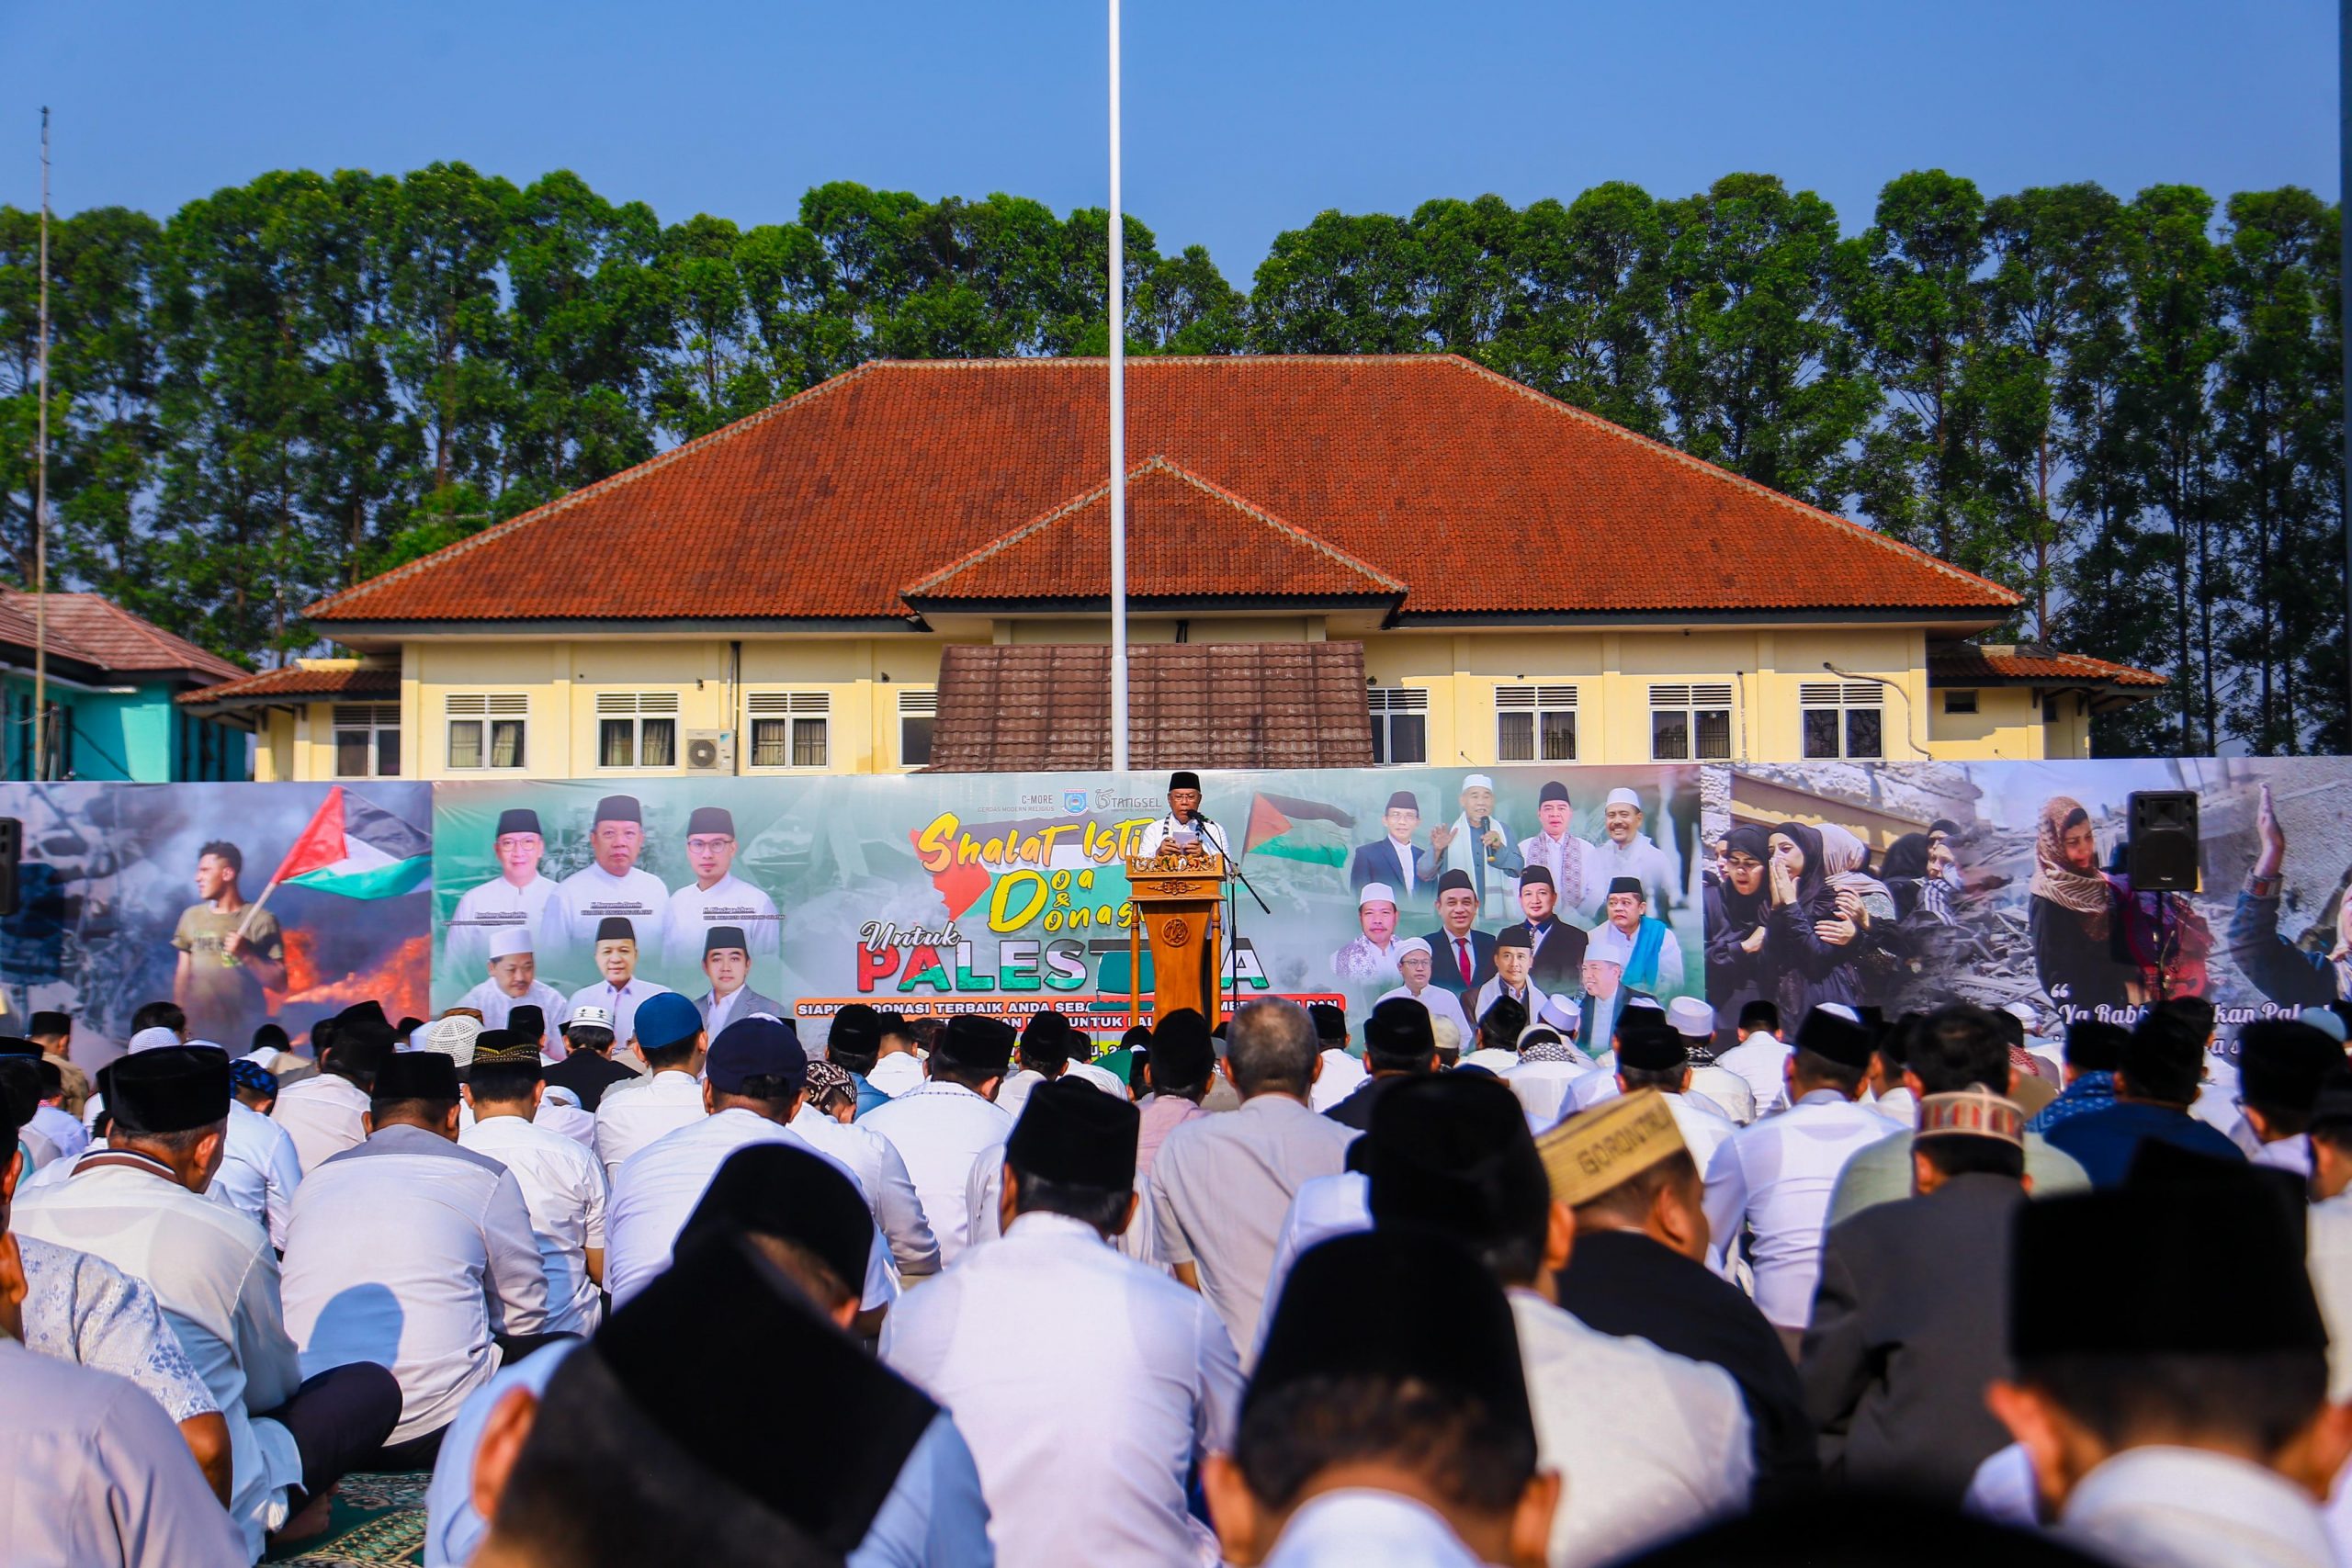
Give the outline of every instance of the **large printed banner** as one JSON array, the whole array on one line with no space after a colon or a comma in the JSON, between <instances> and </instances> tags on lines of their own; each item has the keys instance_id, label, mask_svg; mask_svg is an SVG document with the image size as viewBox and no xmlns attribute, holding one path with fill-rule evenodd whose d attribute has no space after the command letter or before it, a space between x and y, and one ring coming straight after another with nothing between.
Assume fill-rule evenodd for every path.
<instances>
[{"instance_id":1,"label":"large printed banner","mask_svg":"<svg viewBox=\"0 0 2352 1568\"><path fill-rule=\"evenodd\" d=\"M2352 994L2352 759L2227 759L2088 761L1207 773L1204 806L1270 912L1239 894L1223 979L1229 996L1336 999L1354 1015L1401 985L1465 1028L1523 962L1493 940L1513 924L1542 931L1523 971L1533 994L1605 1020L1629 992L1706 998L1726 1030L1746 1000L1771 998L1787 1018L1823 999L1903 1008L1955 996L2030 1010L2046 1035L2082 1015L2128 1020L2162 995L2206 996L2229 1024ZM1090 773L425 784L0 784L0 813L24 822L23 908L0 924L0 1030L43 1008L68 1011L99 1059L145 1001L178 999L196 1034L239 1048L273 1020L301 1042L313 1022L366 996L415 1017L502 988L560 1005L611 981L712 994L711 927L743 932L750 997L822 1035L829 1013L852 998L920 1014L1062 1008L1113 1033L1152 976L1131 969L1126 857L1166 809L1164 775ZM2201 801L2199 890L2162 896L2133 891L2122 860L2131 793L2193 789ZM1450 869L1472 883L1442 911L1437 882ZM627 920L628 943L599 943L606 920ZM1432 952L1399 962L1398 941L1418 935ZM1610 904L1621 875L1642 892Z\"/></svg>"},{"instance_id":2,"label":"large printed banner","mask_svg":"<svg viewBox=\"0 0 2352 1568\"><path fill-rule=\"evenodd\" d=\"M77 1055L99 1062L128 1039L134 1012L145 1002L176 1000L188 1014L190 1034L243 1053L259 1025L275 1020L300 1042L313 1022L367 997L379 999L391 1018L424 1014L429 987L430 791L424 784L374 780L354 787L297 784L0 784L0 815L18 818L25 834L18 913L0 923L0 973L9 1012L0 1029L20 1033L28 1012L53 1009L74 1016Z\"/></svg>"},{"instance_id":3,"label":"large printed banner","mask_svg":"<svg viewBox=\"0 0 2352 1568\"><path fill-rule=\"evenodd\" d=\"M916 1015L977 1010L1014 1019L1046 1005L1086 1015L1114 1032L1152 977L1132 969L1126 858L1167 809L1165 775L1040 774L439 785L435 791L435 1005L547 983L576 1003L649 982L701 998L714 993L704 960L712 927L740 930L751 952L750 991L819 1026L841 1004L858 999ZM1643 951L1637 978L1660 998L1702 992L1702 775L1697 768L1403 770L1206 773L1204 806L1256 893L1237 892L1222 981L1230 998L1330 998L1356 1012L1408 982L1466 1021L1497 977L1496 933L1534 918L1549 939L1514 983L1578 996L1623 976L1585 950L1614 875L1631 872L1644 887L1640 911L1621 916ZM1416 935L1435 950L1417 976L1400 971L1394 945ZM1447 931L1437 886L1449 868L1470 875ZM1523 875L1528 865L1546 867L1548 894ZM513 953L528 931L530 977Z\"/></svg>"}]
</instances>

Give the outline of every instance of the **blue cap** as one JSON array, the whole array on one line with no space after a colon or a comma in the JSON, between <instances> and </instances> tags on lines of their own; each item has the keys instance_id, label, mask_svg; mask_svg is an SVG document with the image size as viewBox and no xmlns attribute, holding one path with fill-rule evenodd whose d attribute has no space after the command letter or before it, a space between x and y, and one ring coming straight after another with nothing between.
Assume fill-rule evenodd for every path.
<instances>
[{"instance_id":1,"label":"blue cap","mask_svg":"<svg viewBox=\"0 0 2352 1568\"><path fill-rule=\"evenodd\" d=\"M234 1059L230 1063L232 1082L234 1088L247 1089L267 1096L274 1096L277 1091L277 1080L273 1073L249 1057Z\"/></svg>"},{"instance_id":2,"label":"blue cap","mask_svg":"<svg viewBox=\"0 0 2352 1568\"><path fill-rule=\"evenodd\" d=\"M638 1007L634 1021L635 1037L641 1050L661 1050L689 1041L702 1029L702 1018L692 1002L682 994L665 991L650 998Z\"/></svg>"},{"instance_id":3,"label":"blue cap","mask_svg":"<svg viewBox=\"0 0 2352 1568\"><path fill-rule=\"evenodd\" d=\"M710 1087L724 1093L741 1093L747 1079L762 1076L786 1077L797 1089L805 1084L808 1059L791 1024L755 1015L729 1024L710 1045L706 1070Z\"/></svg>"}]
</instances>

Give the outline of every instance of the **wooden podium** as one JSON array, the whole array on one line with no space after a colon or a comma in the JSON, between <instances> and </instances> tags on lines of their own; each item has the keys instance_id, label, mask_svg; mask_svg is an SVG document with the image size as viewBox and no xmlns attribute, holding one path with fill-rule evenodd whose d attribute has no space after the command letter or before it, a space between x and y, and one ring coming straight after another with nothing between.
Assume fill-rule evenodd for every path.
<instances>
[{"instance_id":1,"label":"wooden podium","mask_svg":"<svg viewBox=\"0 0 2352 1568\"><path fill-rule=\"evenodd\" d=\"M1157 858L1131 858L1127 863L1135 919L1131 928L1131 1006L1140 1009L1142 953L1148 934L1154 968L1155 1018L1186 1007L1201 1011L1214 1028L1217 1021L1218 976L1221 973L1222 903L1226 864L1223 857L1196 847L1164 850Z\"/></svg>"}]
</instances>

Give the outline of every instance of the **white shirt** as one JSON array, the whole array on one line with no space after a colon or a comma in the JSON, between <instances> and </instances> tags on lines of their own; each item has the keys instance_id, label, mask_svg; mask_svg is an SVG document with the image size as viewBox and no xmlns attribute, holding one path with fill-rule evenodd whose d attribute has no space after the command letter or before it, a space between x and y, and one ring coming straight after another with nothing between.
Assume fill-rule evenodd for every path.
<instances>
[{"instance_id":1,"label":"white shirt","mask_svg":"<svg viewBox=\"0 0 2352 1568\"><path fill-rule=\"evenodd\" d=\"M1031 1068L1021 1067L1007 1075L1001 1084L994 1103L1017 1122L1033 1089L1048 1080L1042 1073Z\"/></svg>"},{"instance_id":2,"label":"white shirt","mask_svg":"<svg viewBox=\"0 0 2352 1568\"><path fill-rule=\"evenodd\" d=\"M1713 1065L1740 1076L1750 1087L1759 1118L1786 1109L1784 1066L1794 1049L1772 1034L1759 1031L1751 1033L1741 1043L1718 1055Z\"/></svg>"},{"instance_id":3,"label":"white shirt","mask_svg":"<svg viewBox=\"0 0 2352 1568\"><path fill-rule=\"evenodd\" d=\"M1459 1048L1465 1052L1476 1048L1476 1033L1464 1010L1458 995L1431 983L1418 993L1402 985L1385 992L1375 999L1375 1006L1391 998L1401 998L1420 1002L1434 1021L1441 1018L1452 1020L1460 1032Z\"/></svg>"},{"instance_id":4,"label":"white shirt","mask_svg":"<svg viewBox=\"0 0 2352 1568\"><path fill-rule=\"evenodd\" d=\"M1280 1229L1299 1190L1312 1178L1339 1174L1356 1132L1281 1094L1260 1094L1231 1112L1193 1118L1170 1132L1154 1159L1148 1181L1162 1255L1172 1265L1195 1264L1202 1292L1216 1310L1236 1347L1254 1347Z\"/></svg>"},{"instance_id":5,"label":"white shirt","mask_svg":"<svg viewBox=\"0 0 2352 1568\"><path fill-rule=\"evenodd\" d=\"M866 1076L868 1086L893 1099L928 1081L922 1061L911 1052L892 1052L878 1058L875 1070Z\"/></svg>"},{"instance_id":6,"label":"white shirt","mask_svg":"<svg viewBox=\"0 0 2352 1568\"><path fill-rule=\"evenodd\" d=\"M1310 1089L1310 1108L1321 1113L1344 1100L1369 1077L1368 1071L1359 1060L1343 1048L1327 1048L1318 1053L1322 1066Z\"/></svg>"},{"instance_id":7,"label":"white shirt","mask_svg":"<svg viewBox=\"0 0 2352 1568\"><path fill-rule=\"evenodd\" d=\"M967 1183L976 1158L984 1150L1006 1142L1015 1119L1003 1109L961 1084L933 1080L909 1089L867 1113L857 1124L887 1138L895 1147L908 1171L938 1247L942 1269L953 1265L968 1242Z\"/></svg>"},{"instance_id":8,"label":"white shirt","mask_svg":"<svg viewBox=\"0 0 2352 1568\"><path fill-rule=\"evenodd\" d=\"M303 1171L294 1139L280 1123L232 1099L225 1130L223 1160L204 1196L235 1210L266 1229L271 1246L282 1252L293 1199Z\"/></svg>"},{"instance_id":9,"label":"white shirt","mask_svg":"<svg viewBox=\"0 0 2352 1568\"><path fill-rule=\"evenodd\" d=\"M368 1136L362 1120L371 1105L368 1093L347 1079L332 1073L324 1072L281 1087L271 1114L292 1140L302 1172L307 1175L334 1156L358 1145Z\"/></svg>"},{"instance_id":10,"label":"white shirt","mask_svg":"<svg viewBox=\"0 0 2352 1568\"><path fill-rule=\"evenodd\" d=\"M888 1139L860 1122L844 1123L804 1103L787 1126L808 1145L851 1169L866 1195L902 1278L925 1277L939 1270L939 1247L902 1157Z\"/></svg>"},{"instance_id":11,"label":"white shirt","mask_svg":"<svg viewBox=\"0 0 2352 1568\"><path fill-rule=\"evenodd\" d=\"M602 1320L598 1287L587 1273L585 1251L604 1249L608 1187L605 1171L594 1154L571 1138L517 1115L503 1114L479 1119L460 1135L461 1145L499 1161L515 1178L526 1204L548 1286L548 1331L590 1335Z\"/></svg>"},{"instance_id":12,"label":"white shirt","mask_svg":"<svg viewBox=\"0 0 2352 1568\"><path fill-rule=\"evenodd\" d=\"M615 1043L625 1045L634 1040L634 1021L638 1008L652 996L668 992L671 988L634 976L627 985L618 987L601 980L573 994L567 1005L568 1010L589 1005L606 1009L613 1016Z\"/></svg>"},{"instance_id":13,"label":"white shirt","mask_svg":"<svg viewBox=\"0 0 2352 1568\"><path fill-rule=\"evenodd\" d=\"M297 1353L282 1319L277 1263L265 1233L255 1223L185 1188L161 1165L140 1168L108 1163L85 1169L14 1207L10 1224L23 1234L96 1256L149 1285L176 1338L228 1423L232 1459L230 1512L254 1558L260 1557L267 1529L284 1521L282 1488L301 1480L301 1458L290 1433L277 1422L254 1420L248 1412L274 1410L292 1396L301 1382Z\"/></svg>"},{"instance_id":14,"label":"white shirt","mask_svg":"<svg viewBox=\"0 0 2352 1568\"><path fill-rule=\"evenodd\" d=\"M1266 1304L1250 1354L1253 1365L1290 1273L1303 1252L1334 1236L1372 1229L1368 1179L1363 1173L1346 1171L1313 1179L1302 1184L1286 1212L1277 1237L1263 1299Z\"/></svg>"},{"instance_id":15,"label":"white shirt","mask_svg":"<svg viewBox=\"0 0 2352 1568\"><path fill-rule=\"evenodd\" d=\"M1147 859L1156 856L1170 835L1177 830L1178 827L1171 813L1147 826L1138 839L1137 857ZM1221 827L1195 816L1189 826L1206 852L1231 860L1230 851Z\"/></svg>"},{"instance_id":16,"label":"white shirt","mask_svg":"<svg viewBox=\"0 0 2352 1568\"><path fill-rule=\"evenodd\" d=\"M1264 1562L1263 1568L1480 1568L1481 1560L1462 1541L1443 1517L1420 1501L1374 1489L1347 1488L1318 1494L1295 1508Z\"/></svg>"},{"instance_id":17,"label":"white shirt","mask_svg":"<svg viewBox=\"0 0 2352 1568\"><path fill-rule=\"evenodd\" d=\"M1004 1563L1091 1565L1215 1561L1214 1538L1186 1512L1186 1478L1206 1450L1229 1449L1243 1385L1238 1365L1222 1325L1201 1296L1116 1253L1086 1224L1057 1213L1020 1214L1000 1242L972 1250L959 1265L899 1304L883 1325L882 1359L948 1408L978 1462L995 1552ZM1043 1330L1050 1323L1085 1324L1087 1332L1069 1335Z\"/></svg>"},{"instance_id":18,"label":"white shirt","mask_svg":"<svg viewBox=\"0 0 2352 1568\"><path fill-rule=\"evenodd\" d=\"M616 1311L670 1265L676 1239L727 1157L741 1148L774 1141L813 1152L842 1170L872 1210L873 1203L854 1172L786 1128L740 1106L718 1111L669 1134L629 1157L614 1176L608 1213L605 1286ZM899 1282L887 1241L876 1225L862 1286L862 1309L886 1306L897 1298Z\"/></svg>"},{"instance_id":19,"label":"white shirt","mask_svg":"<svg viewBox=\"0 0 2352 1568\"><path fill-rule=\"evenodd\" d=\"M1693 1065L1689 1095L1719 1110L1736 1126L1747 1126L1758 1119L1758 1106L1748 1083L1737 1074L1713 1064Z\"/></svg>"},{"instance_id":20,"label":"white shirt","mask_svg":"<svg viewBox=\"0 0 2352 1568\"><path fill-rule=\"evenodd\" d=\"M672 1132L699 1122L706 1115L701 1081L692 1073L669 1068L631 1083L616 1083L604 1090L594 1115L594 1149L610 1177L631 1156Z\"/></svg>"},{"instance_id":21,"label":"white shirt","mask_svg":"<svg viewBox=\"0 0 2352 1568\"><path fill-rule=\"evenodd\" d=\"M557 954L560 962L593 949L596 931L604 918L619 917L630 919L641 955L659 952L670 889L657 877L637 865L617 878L593 863L564 879L543 909L539 953Z\"/></svg>"},{"instance_id":22,"label":"white shirt","mask_svg":"<svg viewBox=\"0 0 2352 1568\"><path fill-rule=\"evenodd\" d=\"M533 1117L534 1124L569 1138L592 1154L595 1152L596 1120L594 1114L582 1108L571 1091L562 1087L550 1085Z\"/></svg>"},{"instance_id":23,"label":"white shirt","mask_svg":"<svg viewBox=\"0 0 2352 1568\"><path fill-rule=\"evenodd\" d=\"M1587 962L1604 962L1623 968L1631 960L1641 928L1630 936L1605 919L1593 927L1588 935ZM1656 982L1641 988L1660 999L1681 989L1684 977L1683 959L1677 937L1670 928L1664 931L1657 957ZM1627 987L1622 979L1611 1000L1621 999ZM1654 913L1645 918L1658 918Z\"/></svg>"},{"instance_id":24,"label":"white shirt","mask_svg":"<svg viewBox=\"0 0 2352 1568\"><path fill-rule=\"evenodd\" d=\"M193 1461L182 1436L153 1399L127 1379L37 1353L0 1336L0 1541L6 1542L12 1562L89 1568L243 1568L253 1557Z\"/></svg>"},{"instance_id":25,"label":"white shirt","mask_svg":"<svg viewBox=\"0 0 2352 1568\"><path fill-rule=\"evenodd\" d=\"M1505 995L1503 981L1498 975L1486 982L1479 987L1473 1008L1469 1010L1476 1018L1483 1019L1494 1004ZM1528 1022L1536 1022L1550 997L1536 987L1532 979L1522 987L1523 995L1518 998L1527 1010Z\"/></svg>"},{"instance_id":26,"label":"white shirt","mask_svg":"<svg viewBox=\"0 0 2352 1568\"><path fill-rule=\"evenodd\" d=\"M492 979L486 978L465 993L455 1005L481 1011L484 1030L506 1029L514 1009L526 1005L540 1007L550 1038L571 1015L571 1002L554 987L536 978L521 998L510 996Z\"/></svg>"},{"instance_id":27,"label":"white shirt","mask_svg":"<svg viewBox=\"0 0 2352 1568\"><path fill-rule=\"evenodd\" d=\"M54 1105L43 1102L36 1105L28 1126L46 1136L54 1146L56 1158L69 1161L76 1158L90 1144L90 1133L78 1120Z\"/></svg>"},{"instance_id":28,"label":"white shirt","mask_svg":"<svg viewBox=\"0 0 2352 1568\"><path fill-rule=\"evenodd\" d=\"M704 1016L703 1030L709 1039L715 1040L734 1019L735 1010L752 992L748 984L722 996L713 991Z\"/></svg>"},{"instance_id":29,"label":"white shirt","mask_svg":"<svg viewBox=\"0 0 2352 1568\"><path fill-rule=\"evenodd\" d=\"M2128 1449L2094 1468L2073 1490L2063 1507L2057 1532L2063 1540L2128 1568L2208 1568L2225 1563L2233 1568L2334 1568L2336 1560L2319 1510L2310 1496L2282 1476L2249 1461L2212 1451L2164 1445Z\"/></svg>"},{"instance_id":30,"label":"white shirt","mask_svg":"<svg viewBox=\"0 0 2352 1568\"><path fill-rule=\"evenodd\" d=\"M2315 1295L2328 1330L2330 1375L2328 1400L2340 1404L2352 1397L2352 1191L2312 1204L2307 1212L2307 1265Z\"/></svg>"},{"instance_id":31,"label":"white shirt","mask_svg":"<svg viewBox=\"0 0 2352 1568\"><path fill-rule=\"evenodd\" d=\"M1637 877L1644 886L1652 916L1662 916L1664 897L1679 890L1679 883L1673 863L1646 833L1636 832L1629 842L1621 846L1615 840L1605 836L1591 845L1591 855L1588 862L1587 907L1597 911L1605 906L1609 884L1618 876Z\"/></svg>"},{"instance_id":32,"label":"white shirt","mask_svg":"<svg viewBox=\"0 0 2352 1568\"><path fill-rule=\"evenodd\" d=\"M558 885L534 869L530 881L518 887L502 874L466 891L459 898L445 936L443 967L452 975L481 974L489 960L490 936L499 928L520 927L533 931L535 942L548 902L557 895Z\"/></svg>"},{"instance_id":33,"label":"white shirt","mask_svg":"<svg viewBox=\"0 0 2352 1568\"><path fill-rule=\"evenodd\" d=\"M2297 1134L2286 1138L2261 1144L2250 1157L2253 1164L2289 1171L2308 1181L2313 1169L2309 1134Z\"/></svg>"},{"instance_id":34,"label":"white shirt","mask_svg":"<svg viewBox=\"0 0 2352 1568\"><path fill-rule=\"evenodd\" d=\"M1823 1233L1838 1174L1853 1153L1899 1131L1894 1122L1832 1090L1817 1089L1781 1115L1759 1121L1724 1142L1707 1168L1704 1204L1715 1247L1726 1259L1736 1255L1740 1227L1747 1226L1757 1305L1767 1319L1779 1327L1802 1328L1808 1325L1818 1276Z\"/></svg>"},{"instance_id":35,"label":"white shirt","mask_svg":"<svg viewBox=\"0 0 2352 1568\"><path fill-rule=\"evenodd\" d=\"M668 967L681 973L699 968L703 960L707 930L712 926L731 926L742 929L752 959L776 955L780 947L780 919L772 897L729 872L707 890L691 883L670 894L666 907L662 950Z\"/></svg>"},{"instance_id":36,"label":"white shirt","mask_svg":"<svg viewBox=\"0 0 2352 1568\"><path fill-rule=\"evenodd\" d=\"M1004 1145L994 1145L977 1156L967 1182L966 1210L967 1229L966 1253L1002 1237L1001 1207ZM1138 1201L1132 1220L1124 1231L1110 1238L1110 1245L1122 1255L1168 1278L1173 1275L1159 1256L1144 1173L1139 1172L1134 1188Z\"/></svg>"},{"instance_id":37,"label":"white shirt","mask_svg":"<svg viewBox=\"0 0 2352 1568\"><path fill-rule=\"evenodd\" d=\"M1519 1099L1533 1130L1548 1131L1578 1108L1572 1100L1579 1086L1609 1076L1587 1062L1519 1061L1502 1072L1501 1078Z\"/></svg>"},{"instance_id":38,"label":"white shirt","mask_svg":"<svg viewBox=\"0 0 2352 1568\"><path fill-rule=\"evenodd\" d=\"M308 1172L296 1199L284 1274L285 1322L301 1349L304 1376L356 1361L390 1361L403 1395L402 1415L390 1439L395 1443L435 1431L450 1421L466 1394L493 1375L501 1359L493 1334L538 1334L547 1318L547 1284L526 1204L514 1177L496 1162L422 1128L398 1123Z\"/></svg>"},{"instance_id":39,"label":"white shirt","mask_svg":"<svg viewBox=\"0 0 2352 1568\"><path fill-rule=\"evenodd\" d=\"M1703 1173L1709 1170L1716 1150L1741 1130L1738 1124L1716 1104L1691 1091L1668 1092L1664 1097L1695 1167ZM1597 1071L1577 1083L1571 1096L1570 1115L1623 1095L1614 1073Z\"/></svg>"},{"instance_id":40,"label":"white shirt","mask_svg":"<svg viewBox=\"0 0 2352 1568\"><path fill-rule=\"evenodd\" d=\"M1599 901L1592 895L1596 881L1604 896L1608 876L1598 874L1593 846L1570 833L1556 840L1541 831L1521 841L1518 848L1525 868L1544 867L1553 879L1556 905L1583 912L1596 908ZM1560 891L1566 883L1566 868L1572 858L1577 864L1579 882L1579 897L1572 900Z\"/></svg>"},{"instance_id":41,"label":"white shirt","mask_svg":"<svg viewBox=\"0 0 2352 1568\"><path fill-rule=\"evenodd\" d=\"M1641 1338L1601 1334L1529 1290L1509 1292L1537 1434L1539 1467L1557 1470L1564 1483L1546 1551L1549 1568L1583 1568L1617 1560L1746 1509L1755 1465L1750 1422L1738 1385L1724 1369L1670 1354Z\"/></svg>"}]
</instances>

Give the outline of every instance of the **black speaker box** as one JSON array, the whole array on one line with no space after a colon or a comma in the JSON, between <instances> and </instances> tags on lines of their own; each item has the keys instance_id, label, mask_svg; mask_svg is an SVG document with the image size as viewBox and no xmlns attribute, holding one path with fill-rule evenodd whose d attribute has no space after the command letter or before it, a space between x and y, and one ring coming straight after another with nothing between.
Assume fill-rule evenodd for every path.
<instances>
[{"instance_id":1,"label":"black speaker box","mask_svg":"<svg viewBox=\"0 0 2352 1568\"><path fill-rule=\"evenodd\" d=\"M2130 795L2127 872L2134 892L2194 892L2199 885L2199 796L2194 791L2140 791Z\"/></svg>"}]
</instances>

